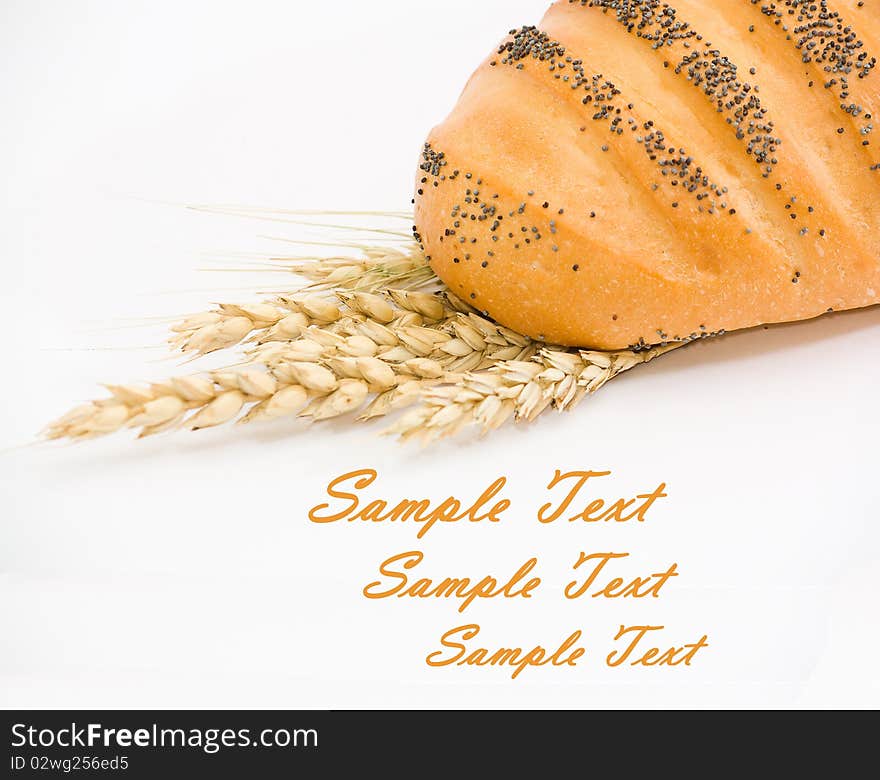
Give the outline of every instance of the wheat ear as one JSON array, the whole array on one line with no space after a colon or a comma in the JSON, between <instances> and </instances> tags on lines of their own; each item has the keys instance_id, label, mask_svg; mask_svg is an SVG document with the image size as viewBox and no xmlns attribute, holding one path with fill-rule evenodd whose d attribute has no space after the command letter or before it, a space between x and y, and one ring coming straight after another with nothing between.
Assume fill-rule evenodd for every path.
<instances>
[{"instance_id":1,"label":"wheat ear","mask_svg":"<svg viewBox=\"0 0 880 780\"><path fill-rule=\"evenodd\" d=\"M518 421L532 421L550 406L562 411L573 409L586 394L594 392L619 375L683 345L671 344L642 351L599 352L544 348L530 361L513 360L499 362L484 372L470 372L454 384L444 384L423 391L421 405L404 415L388 432L406 439L418 438L428 441L453 435L469 426L478 426L484 434L499 427L512 418Z\"/></svg>"},{"instance_id":2,"label":"wheat ear","mask_svg":"<svg viewBox=\"0 0 880 780\"><path fill-rule=\"evenodd\" d=\"M286 265L289 271L310 281L311 289L342 289L366 291L375 291L391 287L398 289L420 289L440 286L438 279L431 269L417 243L409 241L404 247L362 247L362 258L335 257L310 259L304 262L294 261Z\"/></svg>"},{"instance_id":3,"label":"wheat ear","mask_svg":"<svg viewBox=\"0 0 880 780\"><path fill-rule=\"evenodd\" d=\"M439 281L429 267L417 245L413 243L404 249L364 247L362 258L315 258L290 264L289 270L311 282L307 287L313 294L280 294L267 301L251 304L220 304L214 310L189 316L171 327L172 334L168 342L173 349L200 355L231 347L247 339L255 340L265 334L265 340L280 340L296 338L310 325L328 325L340 319L342 313L332 301L316 293L320 291L354 293L356 303L359 296L369 308L368 293L388 294L388 287L397 290L416 290L439 285Z\"/></svg>"},{"instance_id":4,"label":"wheat ear","mask_svg":"<svg viewBox=\"0 0 880 780\"><path fill-rule=\"evenodd\" d=\"M383 293L338 292L341 309L327 299L294 300L280 297L275 303L224 307L225 324L240 318L265 324L243 363L226 369L144 385L107 385L111 396L78 407L48 427L46 437L83 439L135 427L144 437L178 427L207 428L235 420L246 422L295 414L318 421L360 411L360 419L372 419L417 402L428 387L505 359L529 359L538 349L529 339L484 319L451 293L433 294L409 290L388 290ZM195 328L203 351L208 344L218 348L213 322ZM278 323L297 315L304 318L297 332L277 333ZM296 315L282 314L297 308Z\"/></svg>"}]
</instances>

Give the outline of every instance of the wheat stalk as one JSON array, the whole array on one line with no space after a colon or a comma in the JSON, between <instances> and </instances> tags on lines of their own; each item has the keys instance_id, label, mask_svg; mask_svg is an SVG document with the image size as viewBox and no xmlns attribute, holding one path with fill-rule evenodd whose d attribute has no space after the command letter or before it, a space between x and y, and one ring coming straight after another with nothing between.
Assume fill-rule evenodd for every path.
<instances>
[{"instance_id":1,"label":"wheat stalk","mask_svg":"<svg viewBox=\"0 0 880 780\"><path fill-rule=\"evenodd\" d=\"M247 422L297 415L316 421L351 415L365 421L413 406L389 431L403 438L438 439L475 424L485 433L512 419L531 421L549 407L566 410L616 376L681 345L663 345L643 351L591 352L549 346L496 324L443 287L412 240L404 248L359 247L361 257L312 258L289 266L310 283L300 290L282 292L255 304L221 304L211 311L189 316L172 328L171 346L196 357L242 344L239 360L228 368L141 385L106 385L110 396L81 405L47 427L47 439L84 439L131 428L144 437L176 428L203 429L234 421Z\"/></svg>"},{"instance_id":2,"label":"wheat stalk","mask_svg":"<svg viewBox=\"0 0 880 780\"><path fill-rule=\"evenodd\" d=\"M49 439L84 439L113 433L126 428L139 429L141 438L176 428L204 429L236 420L243 423L295 415L320 420L341 416L359 410L370 396L386 399L384 412L414 402L426 386L445 376L442 370L430 370L417 360L395 365L373 356L345 356L326 363L318 362L319 355L303 343L280 359L169 379L163 382L138 385L106 385L109 397L83 404L49 425L44 434Z\"/></svg>"},{"instance_id":3,"label":"wheat stalk","mask_svg":"<svg viewBox=\"0 0 880 780\"><path fill-rule=\"evenodd\" d=\"M237 419L246 422L295 414L321 421L361 410L360 419L372 419L416 402L426 387L494 364L498 359L528 359L538 348L529 339L488 321L451 293L432 294L409 290L387 290L380 294L341 291L337 295L346 313L326 299L278 298L273 304L225 305L221 312L228 319L194 318L200 353L223 347L217 334L229 332L225 326L243 318L250 333L255 322L264 324L257 345L246 353L244 362L226 369L144 385L107 385L111 397L83 404L48 427L46 438L88 438L128 428L140 429L141 438L178 427L207 428ZM292 310L304 318L298 332L277 333L278 326Z\"/></svg>"},{"instance_id":4,"label":"wheat stalk","mask_svg":"<svg viewBox=\"0 0 880 780\"><path fill-rule=\"evenodd\" d=\"M614 377L680 346L676 344L641 352L597 353L543 349L530 361L508 360L495 363L489 370L452 375L429 358L416 358L394 365L374 356L344 356L322 363L301 347L276 361L182 377L145 385L107 385L111 396L79 406L49 426L44 435L49 439L87 439L128 428L139 429L141 438L184 426L193 430L214 427L237 419L242 423L297 415L319 421L357 412L372 395L374 399L359 419L369 419L415 404L420 404L388 430L404 439L419 437L430 440L455 434L468 425L477 425L486 433L510 419L532 421L550 405L560 410L572 409L588 392L594 392Z\"/></svg>"}]
</instances>

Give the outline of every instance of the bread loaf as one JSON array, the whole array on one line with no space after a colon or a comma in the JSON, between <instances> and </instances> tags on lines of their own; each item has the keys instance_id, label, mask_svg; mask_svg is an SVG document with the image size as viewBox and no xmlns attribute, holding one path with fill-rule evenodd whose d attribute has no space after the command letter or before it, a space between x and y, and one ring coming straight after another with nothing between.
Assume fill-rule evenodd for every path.
<instances>
[{"instance_id":1,"label":"bread loaf","mask_svg":"<svg viewBox=\"0 0 880 780\"><path fill-rule=\"evenodd\" d=\"M797 320L880 302L880 133L880 74L875 72L880 49L880 8L877 0L673 0L673 6L654 0L562 0L551 7L538 27L514 29L473 74L451 115L431 133L421 155L415 194L415 230L431 265L452 291L502 324L536 338L555 343L603 349L642 348L767 323Z\"/></svg>"}]
</instances>

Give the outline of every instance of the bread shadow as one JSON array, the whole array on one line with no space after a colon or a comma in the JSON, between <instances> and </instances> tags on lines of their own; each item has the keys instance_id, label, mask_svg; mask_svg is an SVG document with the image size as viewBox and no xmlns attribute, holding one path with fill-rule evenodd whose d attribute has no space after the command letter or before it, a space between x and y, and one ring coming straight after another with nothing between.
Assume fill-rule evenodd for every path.
<instances>
[{"instance_id":1,"label":"bread shadow","mask_svg":"<svg viewBox=\"0 0 880 780\"><path fill-rule=\"evenodd\" d=\"M867 308L831 313L809 320L761 326L729 333L723 336L699 341L657 359L647 366L631 373L631 377L649 372L656 373L677 371L686 368L721 364L758 358L795 349L800 350L815 348L826 342L845 338L872 328L880 329L880 307L872 306Z\"/></svg>"}]
</instances>

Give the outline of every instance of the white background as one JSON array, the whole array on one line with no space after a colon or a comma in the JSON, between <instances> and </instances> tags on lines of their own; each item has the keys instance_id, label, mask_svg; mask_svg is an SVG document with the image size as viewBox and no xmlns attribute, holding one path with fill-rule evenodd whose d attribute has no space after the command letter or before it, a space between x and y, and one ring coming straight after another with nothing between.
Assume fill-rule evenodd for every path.
<instances>
[{"instance_id":1,"label":"white background","mask_svg":"<svg viewBox=\"0 0 880 780\"><path fill-rule=\"evenodd\" d=\"M616 381L569 416L548 415L532 428L506 429L482 443L464 439L424 451L377 436L382 427L281 425L173 434L135 443L128 434L78 446L22 446L73 402L100 394L98 382L152 379L187 370L159 348L165 327L147 318L197 310L217 300L249 300L257 286L284 285L288 278L199 272L194 269L243 253L277 253L282 246L261 235L293 235L292 227L196 213L174 204L205 203L296 208L407 209L415 161L427 130L449 110L471 70L508 28L540 19L541 0L414 2L4 2L0 8L0 244L5 371L0 474L0 705L20 707L871 707L880 701L876 607L877 549L878 311L870 310L698 344ZM420 544L408 527L315 526L305 518L331 477L367 465L381 472L373 497L472 497L503 473L514 505L497 527L439 527ZM478 603L462 616L449 602L368 601L359 594L386 556L422 548L426 576L507 576L534 554L546 584L530 602ZM669 483L668 494L641 527L539 526L533 517L555 468L614 470L594 494L615 498ZM577 669L528 669L514 682L503 669L428 668L423 661L446 629L478 621L486 645L555 645L576 628L584 629L588 654ZM678 562L681 575L657 601L565 601L560 593L579 550L631 552L621 575L648 574ZM666 624L670 643L709 636L710 645L689 669L608 669L602 661L621 622Z\"/></svg>"}]
</instances>

